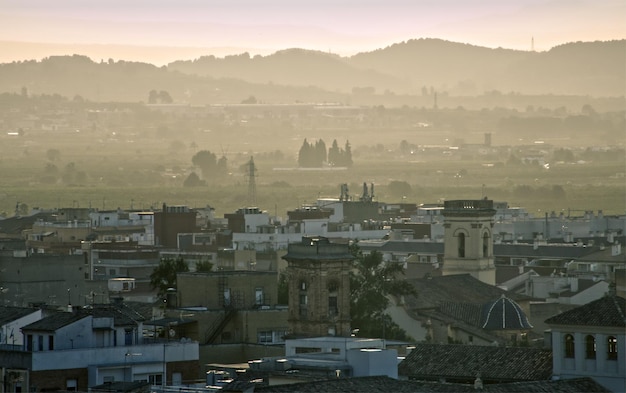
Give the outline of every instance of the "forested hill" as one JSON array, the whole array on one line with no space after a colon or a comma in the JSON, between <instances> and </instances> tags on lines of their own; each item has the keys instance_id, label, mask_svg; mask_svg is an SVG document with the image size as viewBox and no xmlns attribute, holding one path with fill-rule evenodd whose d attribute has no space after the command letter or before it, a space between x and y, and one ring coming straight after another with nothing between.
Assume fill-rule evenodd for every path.
<instances>
[{"instance_id":1,"label":"forested hill","mask_svg":"<svg viewBox=\"0 0 626 393\"><path fill-rule=\"evenodd\" d=\"M300 49L288 49L266 56L250 56L246 53L222 58L208 56L192 61L178 61L162 67L144 63L111 60L96 62L85 56L52 56L39 61L26 61L0 64L0 92L19 93L24 87L31 94L58 94L72 98L76 96L95 101L148 101L150 91L167 91L175 103L205 104L210 103L239 103L253 96L264 102L344 102L399 105L431 105L434 90L442 97L482 95L486 92L517 93L531 95L571 95L605 97L625 96L626 40L602 42L579 42L562 45L545 52L537 52L487 48L434 39L419 39L395 44L385 48L348 57Z\"/></svg>"},{"instance_id":2,"label":"forested hill","mask_svg":"<svg viewBox=\"0 0 626 393\"><path fill-rule=\"evenodd\" d=\"M275 53L271 55L250 57L247 53L219 58L212 56L203 57L194 61L180 61L169 64L169 69L183 72L216 77L234 77L253 82L308 86L312 85L333 91L351 92L353 88L374 88L377 93L392 92L398 94L420 94L423 87L432 88L454 95L474 95L493 90L526 94L565 94L603 96L624 96L626 60L626 40L568 43L544 52L520 51L505 49L493 49L435 39L418 39L395 44L385 48L348 57L343 57L321 52L292 49Z\"/></svg>"},{"instance_id":3,"label":"forested hill","mask_svg":"<svg viewBox=\"0 0 626 393\"><path fill-rule=\"evenodd\" d=\"M342 99L337 94L314 87L307 88L286 86L277 84L256 84L247 82L241 79L204 77L171 71L166 66L160 67L145 63L120 61L95 62L85 56L74 55L70 56L52 56L39 61L28 61L0 64L0 93L20 93L24 87L29 94L57 94L70 98L79 97L93 101L149 102L150 91L167 92L173 99L173 103L198 104L220 104L239 103L252 96L261 97L269 102L290 102L299 101L322 102L327 101L338 102Z\"/></svg>"}]
</instances>

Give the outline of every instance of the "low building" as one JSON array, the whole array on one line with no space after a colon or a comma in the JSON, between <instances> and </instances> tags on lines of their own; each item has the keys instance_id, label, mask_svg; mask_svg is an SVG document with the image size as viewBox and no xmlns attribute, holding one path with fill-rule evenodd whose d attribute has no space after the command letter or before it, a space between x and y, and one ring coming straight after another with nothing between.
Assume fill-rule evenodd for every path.
<instances>
[{"instance_id":1,"label":"low building","mask_svg":"<svg viewBox=\"0 0 626 393\"><path fill-rule=\"evenodd\" d=\"M250 361L248 371L251 375L260 376L268 385L278 385L302 381L333 379L383 375L397 380L398 374L398 353L396 349L387 348L385 340L379 339L368 339L353 337L312 337L299 339L290 339L285 342L285 356L275 357L268 357Z\"/></svg>"},{"instance_id":2,"label":"low building","mask_svg":"<svg viewBox=\"0 0 626 393\"><path fill-rule=\"evenodd\" d=\"M0 362L6 370L10 369L17 374L21 391L77 390L85 391L91 387L117 381L146 381L153 385L180 385L198 379L198 343L190 340L149 342L143 338L143 316L122 304L113 304L74 309L68 312L56 312L21 328L25 338L22 349L0 350Z\"/></svg>"},{"instance_id":3,"label":"low building","mask_svg":"<svg viewBox=\"0 0 626 393\"><path fill-rule=\"evenodd\" d=\"M591 377L599 383L614 392L626 392L626 299L617 296L613 293L584 305L564 312L550 318L545 321L551 328L547 333L548 343L553 349L553 367L555 377L566 379L568 378Z\"/></svg>"}]
</instances>

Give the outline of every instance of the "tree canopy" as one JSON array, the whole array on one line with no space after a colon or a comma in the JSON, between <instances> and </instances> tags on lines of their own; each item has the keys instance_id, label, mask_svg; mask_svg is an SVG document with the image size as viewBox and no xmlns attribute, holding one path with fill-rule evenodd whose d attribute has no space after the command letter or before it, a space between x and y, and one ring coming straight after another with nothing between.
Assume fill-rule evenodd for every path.
<instances>
[{"instance_id":1,"label":"tree canopy","mask_svg":"<svg viewBox=\"0 0 626 393\"><path fill-rule=\"evenodd\" d=\"M401 278L404 273L402 264L396 263L384 263L381 255L377 250L365 256L356 243L352 248L352 252L355 257L350 279L351 293L350 311L352 320L351 324L353 329L359 329L359 336L370 337L380 337L390 339L411 340L407 333L396 324L389 315L384 312L390 303L390 296L398 297L415 293L415 289L406 281Z\"/></svg>"},{"instance_id":2,"label":"tree canopy","mask_svg":"<svg viewBox=\"0 0 626 393\"><path fill-rule=\"evenodd\" d=\"M175 259L171 258L161 258L158 266L153 271L150 276L150 284L152 289L158 289L158 295L162 296L166 293L168 288L176 288L176 277L177 273L190 271L189 270L188 266L181 256Z\"/></svg>"},{"instance_id":3,"label":"tree canopy","mask_svg":"<svg viewBox=\"0 0 626 393\"><path fill-rule=\"evenodd\" d=\"M305 138L298 154L298 163L300 167L310 168L317 167L321 167L325 162L333 166L343 166L348 167L352 166L352 159L351 146L347 140L344 149L339 148L337 140L334 140L332 146L327 150L325 142L321 139L313 143L309 143L306 138Z\"/></svg>"},{"instance_id":4,"label":"tree canopy","mask_svg":"<svg viewBox=\"0 0 626 393\"><path fill-rule=\"evenodd\" d=\"M212 176L221 175L226 173L228 169L228 163L227 159L224 155L218 160L215 154L208 150L201 150L195 154L192 158L192 164L200 169L203 179L206 180L210 179Z\"/></svg>"}]
</instances>

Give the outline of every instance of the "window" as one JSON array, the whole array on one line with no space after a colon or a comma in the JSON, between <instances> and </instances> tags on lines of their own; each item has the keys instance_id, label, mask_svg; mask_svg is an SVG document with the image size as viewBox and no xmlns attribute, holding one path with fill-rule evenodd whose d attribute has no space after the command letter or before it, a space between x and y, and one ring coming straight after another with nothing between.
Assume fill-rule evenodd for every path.
<instances>
[{"instance_id":1,"label":"window","mask_svg":"<svg viewBox=\"0 0 626 393\"><path fill-rule=\"evenodd\" d=\"M596 357L596 346L595 337L592 335L587 335L585 339L586 357L586 359L595 359Z\"/></svg>"},{"instance_id":2,"label":"window","mask_svg":"<svg viewBox=\"0 0 626 393\"><path fill-rule=\"evenodd\" d=\"M564 338L565 340L565 357L568 358L574 358L575 356L575 350L574 339L573 335L569 334L566 334Z\"/></svg>"},{"instance_id":3,"label":"window","mask_svg":"<svg viewBox=\"0 0 626 393\"><path fill-rule=\"evenodd\" d=\"M28 351L32 351L33 349L33 336L32 334L28 334L27 336L26 345L26 350Z\"/></svg>"},{"instance_id":4,"label":"window","mask_svg":"<svg viewBox=\"0 0 626 393\"><path fill-rule=\"evenodd\" d=\"M38 335L38 351L43 351L44 341L44 336L42 335Z\"/></svg>"},{"instance_id":5,"label":"window","mask_svg":"<svg viewBox=\"0 0 626 393\"><path fill-rule=\"evenodd\" d=\"M70 379L66 380L66 391L77 391L77 380L75 379Z\"/></svg>"},{"instance_id":6,"label":"window","mask_svg":"<svg viewBox=\"0 0 626 393\"><path fill-rule=\"evenodd\" d=\"M614 336L609 336L607 339L607 359L610 360L617 360L618 356L617 351L617 338Z\"/></svg>"},{"instance_id":7,"label":"window","mask_svg":"<svg viewBox=\"0 0 626 393\"><path fill-rule=\"evenodd\" d=\"M258 305L262 305L264 302L264 293L263 288L256 288L255 291L255 304Z\"/></svg>"},{"instance_id":8,"label":"window","mask_svg":"<svg viewBox=\"0 0 626 393\"><path fill-rule=\"evenodd\" d=\"M458 257L460 258L464 258L465 256L465 234L463 233L459 233L458 238Z\"/></svg>"},{"instance_id":9,"label":"window","mask_svg":"<svg viewBox=\"0 0 626 393\"><path fill-rule=\"evenodd\" d=\"M489 237L488 233L485 232L483 236L483 257L487 257L489 256L488 254L489 246L488 248L489 242Z\"/></svg>"},{"instance_id":10,"label":"window","mask_svg":"<svg viewBox=\"0 0 626 393\"><path fill-rule=\"evenodd\" d=\"M257 335L258 337L258 343L272 343L272 331L259 331Z\"/></svg>"},{"instance_id":11,"label":"window","mask_svg":"<svg viewBox=\"0 0 626 393\"><path fill-rule=\"evenodd\" d=\"M299 286L300 290L299 299L299 310L300 318L305 319L306 319L307 315L307 312L308 298L306 290L307 290L307 285L305 281L300 281L300 285Z\"/></svg>"},{"instance_id":12,"label":"window","mask_svg":"<svg viewBox=\"0 0 626 393\"><path fill-rule=\"evenodd\" d=\"M231 289L229 288L225 288L224 291L223 296L224 306L230 306L231 304Z\"/></svg>"},{"instance_id":13,"label":"window","mask_svg":"<svg viewBox=\"0 0 626 393\"><path fill-rule=\"evenodd\" d=\"M162 385L162 374L149 374L148 377L148 381L150 385Z\"/></svg>"},{"instance_id":14,"label":"window","mask_svg":"<svg viewBox=\"0 0 626 393\"><path fill-rule=\"evenodd\" d=\"M133 343L133 331L130 329L125 329L125 344L126 346L134 344Z\"/></svg>"},{"instance_id":15,"label":"window","mask_svg":"<svg viewBox=\"0 0 626 393\"><path fill-rule=\"evenodd\" d=\"M50 350L54 350L54 336L50 335L52 336L48 336L48 349Z\"/></svg>"},{"instance_id":16,"label":"window","mask_svg":"<svg viewBox=\"0 0 626 393\"><path fill-rule=\"evenodd\" d=\"M328 298L328 313L330 317L333 317L338 315L338 303L337 296L336 294L334 295L330 295Z\"/></svg>"}]
</instances>

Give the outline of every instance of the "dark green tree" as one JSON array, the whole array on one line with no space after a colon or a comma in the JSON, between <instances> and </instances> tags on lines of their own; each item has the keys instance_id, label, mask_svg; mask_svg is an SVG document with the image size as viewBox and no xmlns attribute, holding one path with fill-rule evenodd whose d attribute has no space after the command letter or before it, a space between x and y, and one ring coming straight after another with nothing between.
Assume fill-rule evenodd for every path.
<instances>
[{"instance_id":1,"label":"dark green tree","mask_svg":"<svg viewBox=\"0 0 626 393\"><path fill-rule=\"evenodd\" d=\"M307 165L310 159L310 153L311 147L306 138L305 138L301 147L298 154L298 165L301 167L307 167Z\"/></svg>"},{"instance_id":2,"label":"dark green tree","mask_svg":"<svg viewBox=\"0 0 626 393\"><path fill-rule=\"evenodd\" d=\"M351 167L353 163L352 158L351 146L349 142L350 141L346 141L342 156L342 166Z\"/></svg>"},{"instance_id":3,"label":"dark green tree","mask_svg":"<svg viewBox=\"0 0 626 393\"><path fill-rule=\"evenodd\" d=\"M217 160L216 167L218 174L226 174L228 171L228 161L225 155L223 156Z\"/></svg>"},{"instance_id":4,"label":"dark green tree","mask_svg":"<svg viewBox=\"0 0 626 393\"><path fill-rule=\"evenodd\" d=\"M328 151L328 163L334 166L339 166L340 159L340 155L341 153L336 139L334 139L332 144Z\"/></svg>"},{"instance_id":5,"label":"dark green tree","mask_svg":"<svg viewBox=\"0 0 626 393\"><path fill-rule=\"evenodd\" d=\"M368 337L380 337L388 339L412 340L384 311L390 304L389 296L399 297L417 293L412 285L402 278L404 273L402 264L391 262L383 262L381 253L374 251L367 255L363 254L356 243L352 247L352 252L355 257L350 279L351 292L350 301L351 324L353 329L359 329L359 336Z\"/></svg>"},{"instance_id":6,"label":"dark green tree","mask_svg":"<svg viewBox=\"0 0 626 393\"><path fill-rule=\"evenodd\" d=\"M206 260L202 260L197 262L196 263L196 272L205 273L211 272L213 267L213 265L210 261Z\"/></svg>"},{"instance_id":7,"label":"dark green tree","mask_svg":"<svg viewBox=\"0 0 626 393\"><path fill-rule=\"evenodd\" d=\"M185 187L197 187L206 185L206 182L200 179L200 178L195 172L191 172L188 177L184 180L183 185Z\"/></svg>"},{"instance_id":8,"label":"dark green tree","mask_svg":"<svg viewBox=\"0 0 626 393\"><path fill-rule=\"evenodd\" d=\"M284 305L288 305L289 293L288 282L287 275L284 270L279 273L278 284L278 295L277 293L278 299L277 298L278 304Z\"/></svg>"},{"instance_id":9,"label":"dark green tree","mask_svg":"<svg viewBox=\"0 0 626 393\"><path fill-rule=\"evenodd\" d=\"M153 272L150 275L150 285L152 289L158 289L158 296L163 296L166 292L168 288L176 288L176 277L177 273L190 271L189 270L188 266L181 256L175 259L171 258L161 258L158 266L154 268Z\"/></svg>"},{"instance_id":10,"label":"dark green tree","mask_svg":"<svg viewBox=\"0 0 626 393\"><path fill-rule=\"evenodd\" d=\"M217 166L217 160L216 155L208 150L201 150L192 157L192 164L200 169L202 173L202 177L205 179L208 179Z\"/></svg>"},{"instance_id":11,"label":"dark green tree","mask_svg":"<svg viewBox=\"0 0 626 393\"><path fill-rule=\"evenodd\" d=\"M390 194L396 197L402 197L411 195L412 191L410 184L405 181L391 180L387 187Z\"/></svg>"},{"instance_id":12,"label":"dark green tree","mask_svg":"<svg viewBox=\"0 0 626 393\"><path fill-rule=\"evenodd\" d=\"M326 146L323 140L321 139L316 142L315 147L315 151L316 161L318 161L322 163L327 161L327 151Z\"/></svg>"},{"instance_id":13,"label":"dark green tree","mask_svg":"<svg viewBox=\"0 0 626 393\"><path fill-rule=\"evenodd\" d=\"M156 90L151 90L149 93L148 100L148 104L156 104L158 100L158 94Z\"/></svg>"},{"instance_id":14,"label":"dark green tree","mask_svg":"<svg viewBox=\"0 0 626 393\"><path fill-rule=\"evenodd\" d=\"M169 104L173 102L173 100L168 91L160 91L159 94L159 99L161 103L165 104Z\"/></svg>"}]
</instances>

